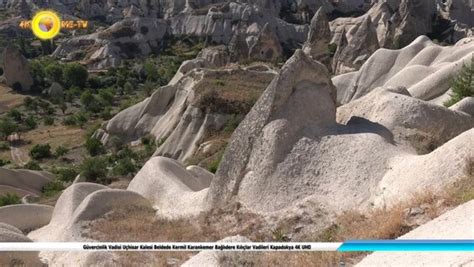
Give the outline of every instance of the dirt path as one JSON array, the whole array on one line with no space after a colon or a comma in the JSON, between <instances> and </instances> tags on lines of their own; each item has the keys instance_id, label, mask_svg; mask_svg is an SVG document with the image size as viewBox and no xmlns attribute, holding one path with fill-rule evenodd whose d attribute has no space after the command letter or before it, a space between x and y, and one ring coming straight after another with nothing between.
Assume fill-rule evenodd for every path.
<instances>
[{"instance_id":1,"label":"dirt path","mask_svg":"<svg viewBox=\"0 0 474 267\"><path fill-rule=\"evenodd\" d=\"M13 162L18 165L24 165L30 161L30 158L27 153L26 153L20 148L14 146L10 146L11 157Z\"/></svg>"}]
</instances>

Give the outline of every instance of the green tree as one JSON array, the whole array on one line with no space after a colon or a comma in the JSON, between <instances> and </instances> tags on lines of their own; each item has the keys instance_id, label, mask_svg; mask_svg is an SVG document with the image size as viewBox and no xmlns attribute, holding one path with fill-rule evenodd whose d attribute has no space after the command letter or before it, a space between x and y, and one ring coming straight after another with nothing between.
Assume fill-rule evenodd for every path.
<instances>
[{"instance_id":1,"label":"green tree","mask_svg":"<svg viewBox=\"0 0 474 267\"><path fill-rule=\"evenodd\" d=\"M38 160L45 158L48 158L52 156L50 144L38 144L34 146L33 146L31 150L30 151L30 155L33 159Z\"/></svg>"},{"instance_id":2,"label":"green tree","mask_svg":"<svg viewBox=\"0 0 474 267\"><path fill-rule=\"evenodd\" d=\"M76 86L80 88L84 88L84 85L85 87L87 81L88 75L87 69L83 66L77 63L69 63L71 64L66 64L64 68L63 75L64 82L67 86L71 87L72 86Z\"/></svg>"},{"instance_id":3,"label":"green tree","mask_svg":"<svg viewBox=\"0 0 474 267\"><path fill-rule=\"evenodd\" d=\"M97 157L92 157L94 158L88 158L84 160L80 167L80 174L89 182L95 182L104 183L107 176L107 164L105 160L101 158Z\"/></svg>"},{"instance_id":4,"label":"green tree","mask_svg":"<svg viewBox=\"0 0 474 267\"><path fill-rule=\"evenodd\" d=\"M1 120L0 121L0 136L1 136L6 140L8 136L14 133L18 128L17 124L10 119L6 118L5 118Z\"/></svg>"},{"instance_id":5,"label":"green tree","mask_svg":"<svg viewBox=\"0 0 474 267\"><path fill-rule=\"evenodd\" d=\"M92 138L88 138L85 145L86 149L91 156L96 156L105 153L105 149L102 143L96 138L90 137Z\"/></svg>"},{"instance_id":6,"label":"green tree","mask_svg":"<svg viewBox=\"0 0 474 267\"><path fill-rule=\"evenodd\" d=\"M474 53L473 55L470 64L465 64L462 68L458 75L451 81L451 86L452 90L451 99L444 103L448 107L458 102L464 98L474 96Z\"/></svg>"},{"instance_id":7,"label":"green tree","mask_svg":"<svg viewBox=\"0 0 474 267\"><path fill-rule=\"evenodd\" d=\"M49 64L45 69L46 76L50 81L55 82L62 83L63 79L63 67L58 64Z\"/></svg>"},{"instance_id":8,"label":"green tree","mask_svg":"<svg viewBox=\"0 0 474 267\"><path fill-rule=\"evenodd\" d=\"M150 81L154 82L158 81L159 77L158 71L153 61L149 60L144 64L144 69L146 74L147 80Z\"/></svg>"}]
</instances>

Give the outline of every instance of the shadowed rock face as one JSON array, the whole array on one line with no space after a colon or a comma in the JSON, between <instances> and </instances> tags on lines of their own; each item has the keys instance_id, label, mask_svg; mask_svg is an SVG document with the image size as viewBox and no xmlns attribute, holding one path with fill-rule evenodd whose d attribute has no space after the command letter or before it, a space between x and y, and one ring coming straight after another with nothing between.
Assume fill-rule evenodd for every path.
<instances>
[{"instance_id":1,"label":"shadowed rock face","mask_svg":"<svg viewBox=\"0 0 474 267\"><path fill-rule=\"evenodd\" d=\"M323 8L320 8L315 14L311 21L308 37L303 47L303 51L315 60L319 61L325 65L330 69L330 60L328 47L331 37L331 31L330 31L328 19Z\"/></svg>"},{"instance_id":2,"label":"shadowed rock face","mask_svg":"<svg viewBox=\"0 0 474 267\"><path fill-rule=\"evenodd\" d=\"M2 59L3 57L3 66L2 66L4 74L3 75L6 80L7 85L11 87L16 90L29 91L31 86L33 85L33 79L31 75L29 66L26 58L22 55L20 51L12 46L8 46L3 52Z\"/></svg>"},{"instance_id":3,"label":"shadowed rock face","mask_svg":"<svg viewBox=\"0 0 474 267\"><path fill-rule=\"evenodd\" d=\"M376 29L372 23L370 16L366 16L362 23L356 28L351 29L356 32L355 33L350 40L347 45L343 48L338 56L336 68L334 73L343 73L351 71L358 70L367 59L379 48L379 44L377 36Z\"/></svg>"},{"instance_id":4,"label":"shadowed rock face","mask_svg":"<svg viewBox=\"0 0 474 267\"><path fill-rule=\"evenodd\" d=\"M252 46L250 48L249 54L249 58L256 60L259 60L269 62L274 62L278 60L282 55L282 50L281 46L277 37L271 29L269 24L265 24L260 34L258 35L256 43Z\"/></svg>"}]
</instances>

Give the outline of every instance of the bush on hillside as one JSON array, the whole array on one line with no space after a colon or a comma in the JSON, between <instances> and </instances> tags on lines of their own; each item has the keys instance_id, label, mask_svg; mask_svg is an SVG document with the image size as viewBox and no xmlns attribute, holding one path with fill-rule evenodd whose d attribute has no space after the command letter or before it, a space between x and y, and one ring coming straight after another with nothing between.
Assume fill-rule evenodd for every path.
<instances>
[{"instance_id":1,"label":"bush on hillside","mask_svg":"<svg viewBox=\"0 0 474 267\"><path fill-rule=\"evenodd\" d=\"M15 194L6 193L8 194L0 196L0 207L9 205L20 204L21 202L21 201L20 197Z\"/></svg>"},{"instance_id":2,"label":"bush on hillside","mask_svg":"<svg viewBox=\"0 0 474 267\"><path fill-rule=\"evenodd\" d=\"M86 144L85 145L86 149L91 156L96 156L105 153L105 149L101 141L96 138L91 137L86 140Z\"/></svg>"},{"instance_id":3,"label":"bush on hillside","mask_svg":"<svg viewBox=\"0 0 474 267\"><path fill-rule=\"evenodd\" d=\"M30 151L30 155L33 159L38 160L44 159L45 158L49 158L52 156L50 144L38 144L34 146L33 147Z\"/></svg>"},{"instance_id":4,"label":"bush on hillside","mask_svg":"<svg viewBox=\"0 0 474 267\"><path fill-rule=\"evenodd\" d=\"M64 67L63 76L64 82L67 86L71 87L72 86L76 86L80 88L84 88L86 84L88 76L88 74L87 69L83 66L77 63L69 63L71 64L66 64Z\"/></svg>"},{"instance_id":5,"label":"bush on hillside","mask_svg":"<svg viewBox=\"0 0 474 267\"><path fill-rule=\"evenodd\" d=\"M106 183L107 173L108 173L107 168L107 164L105 160L101 158L97 157L92 157L94 158L88 158L83 161L80 167L80 173L88 182L105 183Z\"/></svg>"},{"instance_id":6,"label":"bush on hillside","mask_svg":"<svg viewBox=\"0 0 474 267\"><path fill-rule=\"evenodd\" d=\"M22 167L25 169L40 171L43 170L40 165L39 165L37 161L31 160L33 161L30 161Z\"/></svg>"}]
</instances>

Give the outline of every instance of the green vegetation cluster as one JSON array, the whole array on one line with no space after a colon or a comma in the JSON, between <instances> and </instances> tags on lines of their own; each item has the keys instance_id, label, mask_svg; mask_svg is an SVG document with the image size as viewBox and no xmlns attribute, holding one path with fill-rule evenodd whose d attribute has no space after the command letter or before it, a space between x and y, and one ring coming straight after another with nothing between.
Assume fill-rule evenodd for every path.
<instances>
[{"instance_id":1,"label":"green vegetation cluster","mask_svg":"<svg viewBox=\"0 0 474 267\"><path fill-rule=\"evenodd\" d=\"M452 92L451 99L444 103L448 107L460 101L466 97L474 97L474 53L470 63L464 65L458 75L452 79L451 84Z\"/></svg>"}]
</instances>

